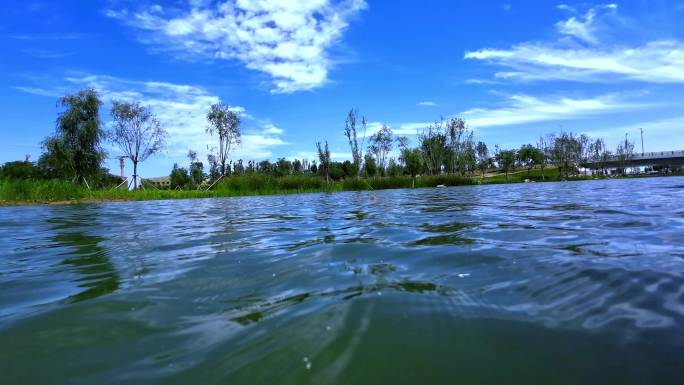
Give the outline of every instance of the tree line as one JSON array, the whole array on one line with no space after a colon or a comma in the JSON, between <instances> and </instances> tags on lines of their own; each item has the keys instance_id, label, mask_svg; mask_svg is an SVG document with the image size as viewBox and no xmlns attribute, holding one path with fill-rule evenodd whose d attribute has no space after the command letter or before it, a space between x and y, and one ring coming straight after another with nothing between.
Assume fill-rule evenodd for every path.
<instances>
[{"instance_id":1,"label":"tree line","mask_svg":"<svg viewBox=\"0 0 684 385\"><path fill-rule=\"evenodd\" d=\"M417 176L449 174L464 177L485 176L488 171L499 171L507 176L515 168L531 169L540 168L544 179L544 170L549 165L556 166L562 179L577 175L584 164L592 161L605 175L607 162L614 157L602 138L592 139L586 135L563 132L542 137L534 144L526 144L517 149L490 148L485 142L475 140L473 131L462 118L439 119L417 133L417 145L411 146L408 137L395 135L390 127L384 124L377 131L369 133L367 119L352 108L345 116L343 133L350 148L350 160L332 161L328 141L316 142L317 160L279 158L275 161L231 160L231 154L242 139L241 117L230 107L220 102L211 106L206 116L207 124L206 132L217 140L207 157L208 170L193 149L188 152L188 167L173 165L170 175L170 186L177 189L205 188L225 177L236 175L265 174L278 177L301 174L320 175L328 182L352 178L411 176L414 182ZM58 115L55 133L42 142L43 153L37 162L9 162L0 168L0 177L9 178L40 179L59 178L82 184L100 186L122 183L101 166L107 156L102 143L109 142L134 164L131 187L135 189L141 185L138 170L139 164L163 150L167 133L150 109L137 102L114 100L110 112L112 124L109 130L104 129L101 117L102 103L96 90L86 89L59 99L58 105L64 109ZM622 164L621 171L633 155L634 145L626 137L614 153Z\"/></svg>"}]
</instances>

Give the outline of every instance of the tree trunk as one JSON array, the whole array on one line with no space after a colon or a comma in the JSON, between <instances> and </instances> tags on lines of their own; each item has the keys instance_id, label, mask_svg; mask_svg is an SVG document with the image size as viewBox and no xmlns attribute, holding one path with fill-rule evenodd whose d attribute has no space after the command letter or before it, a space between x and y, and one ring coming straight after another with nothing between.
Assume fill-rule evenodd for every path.
<instances>
[{"instance_id":1,"label":"tree trunk","mask_svg":"<svg viewBox=\"0 0 684 385\"><path fill-rule=\"evenodd\" d=\"M133 161L133 182L134 186L133 188L134 190L137 189L137 167L138 163L137 161Z\"/></svg>"},{"instance_id":2,"label":"tree trunk","mask_svg":"<svg viewBox=\"0 0 684 385\"><path fill-rule=\"evenodd\" d=\"M415 188L415 176L416 175L412 176L412 188Z\"/></svg>"}]
</instances>

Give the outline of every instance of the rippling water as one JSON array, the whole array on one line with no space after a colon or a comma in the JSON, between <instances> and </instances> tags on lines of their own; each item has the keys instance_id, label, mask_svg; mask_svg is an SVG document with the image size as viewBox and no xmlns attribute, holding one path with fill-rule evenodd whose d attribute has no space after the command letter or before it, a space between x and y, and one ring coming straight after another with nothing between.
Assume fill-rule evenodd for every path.
<instances>
[{"instance_id":1,"label":"rippling water","mask_svg":"<svg viewBox=\"0 0 684 385\"><path fill-rule=\"evenodd\" d=\"M671 384L683 383L684 321L684 178L486 186L286 196L0 208L0 383L5 384L104 384L113 383L216 384Z\"/></svg>"}]
</instances>

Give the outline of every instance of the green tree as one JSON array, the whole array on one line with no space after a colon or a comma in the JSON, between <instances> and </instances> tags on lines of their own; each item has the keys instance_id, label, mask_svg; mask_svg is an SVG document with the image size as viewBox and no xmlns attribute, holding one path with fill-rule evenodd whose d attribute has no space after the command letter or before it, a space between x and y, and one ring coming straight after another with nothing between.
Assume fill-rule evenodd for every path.
<instances>
[{"instance_id":1,"label":"green tree","mask_svg":"<svg viewBox=\"0 0 684 385\"><path fill-rule=\"evenodd\" d=\"M233 145L239 144L241 140L241 136L240 117L230 107L220 102L212 105L210 111L207 115L209 125L206 130L211 135L217 134L219 138L219 144L217 157L217 161L219 166L220 173L223 177L228 173L226 165L228 159Z\"/></svg>"},{"instance_id":2,"label":"green tree","mask_svg":"<svg viewBox=\"0 0 684 385\"><path fill-rule=\"evenodd\" d=\"M605 175L605 164L610 157L610 153L607 149L605 142L601 137L590 143L589 148L590 158L594 165L595 169L600 169L602 174Z\"/></svg>"},{"instance_id":3,"label":"green tree","mask_svg":"<svg viewBox=\"0 0 684 385\"><path fill-rule=\"evenodd\" d=\"M403 171L403 169L393 157L390 157L387 168L387 175L392 177L396 177L402 175Z\"/></svg>"},{"instance_id":4,"label":"green tree","mask_svg":"<svg viewBox=\"0 0 684 385\"><path fill-rule=\"evenodd\" d=\"M107 136L101 128L101 123L99 111L102 104L95 90L87 89L60 99L59 104L67 109L59 114L57 121L57 126L55 135L46 139L42 144L44 152L39 161L39 165L51 175L83 183L88 178L96 178L102 172L101 163L105 157L105 153L101 146L101 141Z\"/></svg>"},{"instance_id":5,"label":"green tree","mask_svg":"<svg viewBox=\"0 0 684 385\"><path fill-rule=\"evenodd\" d=\"M217 160L215 155L211 154L207 155L207 160L209 164L209 180L213 182L214 181L221 177L220 167Z\"/></svg>"},{"instance_id":6,"label":"green tree","mask_svg":"<svg viewBox=\"0 0 684 385\"><path fill-rule=\"evenodd\" d=\"M275 166L275 170L277 175L279 176L283 176L291 174L292 170L292 163L284 158L279 158L276 163Z\"/></svg>"},{"instance_id":7,"label":"green tree","mask_svg":"<svg viewBox=\"0 0 684 385\"><path fill-rule=\"evenodd\" d=\"M348 114L345 123L345 128L344 132L350 146L354 166L356 170L355 175L358 175L361 167L363 154L362 155L363 147L363 143L365 139L367 124L365 116L361 118L361 125L363 129L361 144L359 145L357 130L357 113L355 109L351 109Z\"/></svg>"},{"instance_id":8,"label":"green tree","mask_svg":"<svg viewBox=\"0 0 684 385\"><path fill-rule=\"evenodd\" d=\"M136 102L130 102L114 101L111 110L111 115L113 118L113 128L108 136L111 142L118 146L124 155L130 159L133 164L133 189L138 187L138 178L137 171L139 163L144 161L150 156L159 152L163 147L166 131L161 127L160 123L148 108L142 106Z\"/></svg>"},{"instance_id":9,"label":"green tree","mask_svg":"<svg viewBox=\"0 0 684 385\"><path fill-rule=\"evenodd\" d=\"M489 153L488 147L483 141L479 141L476 146L477 160L478 158L477 166L479 170L480 170L482 174L482 178L484 178L485 173L491 165L491 159Z\"/></svg>"},{"instance_id":10,"label":"green tree","mask_svg":"<svg viewBox=\"0 0 684 385\"><path fill-rule=\"evenodd\" d=\"M23 180L36 179L42 179L43 177L42 170L33 163L27 160L25 161L14 161L3 164L0 168L0 179L19 179Z\"/></svg>"},{"instance_id":11,"label":"green tree","mask_svg":"<svg viewBox=\"0 0 684 385\"><path fill-rule=\"evenodd\" d=\"M505 172L506 180L507 182L509 180L508 175L509 171L515 166L516 152L513 150L498 150L496 157L500 169Z\"/></svg>"},{"instance_id":12,"label":"green tree","mask_svg":"<svg viewBox=\"0 0 684 385\"><path fill-rule=\"evenodd\" d=\"M581 157L581 145L577 137L571 133L562 133L558 136L551 136L550 142L552 146L550 150L551 158L553 162L559 170L560 177L569 177L571 172L574 173L580 163Z\"/></svg>"},{"instance_id":13,"label":"green tree","mask_svg":"<svg viewBox=\"0 0 684 385\"><path fill-rule=\"evenodd\" d=\"M257 166L257 171L264 174L269 174L273 172L274 168L270 161L268 160L264 160L260 162L259 162Z\"/></svg>"},{"instance_id":14,"label":"green tree","mask_svg":"<svg viewBox=\"0 0 684 385\"><path fill-rule=\"evenodd\" d=\"M321 144L321 142L317 142L316 145L318 154L319 162L318 171L324 175L326 179L326 183L330 183L330 168L331 158L327 140L324 147ZM358 171L358 168L355 170Z\"/></svg>"},{"instance_id":15,"label":"green tree","mask_svg":"<svg viewBox=\"0 0 684 385\"><path fill-rule=\"evenodd\" d=\"M411 149L405 147L402 151L401 156L401 160L403 163L406 171L412 178L412 187L415 187L415 181L416 177L421 171L424 165L421 150L417 148Z\"/></svg>"},{"instance_id":16,"label":"green tree","mask_svg":"<svg viewBox=\"0 0 684 385\"><path fill-rule=\"evenodd\" d=\"M537 150L538 150L536 154L538 158L534 161L540 166L542 176L542 180L545 180L545 176L544 171L547 164L548 155L549 151L549 146L547 142L542 135L537 144Z\"/></svg>"},{"instance_id":17,"label":"green tree","mask_svg":"<svg viewBox=\"0 0 684 385\"><path fill-rule=\"evenodd\" d=\"M420 143L420 148L427 172L431 175L436 175L441 173L444 164L450 151L447 147L447 136L444 131L444 121L440 120L429 126L420 134L417 136Z\"/></svg>"},{"instance_id":18,"label":"green tree","mask_svg":"<svg viewBox=\"0 0 684 385\"><path fill-rule=\"evenodd\" d=\"M198 161L197 154L195 150L189 150L187 156L190 160L189 171L189 178L190 176L189 184L194 188L199 188L204 180L205 177L204 172L204 166L202 162Z\"/></svg>"},{"instance_id":19,"label":"green tree","mask_svg":"<svg viewBox=\"0 0 684 385\"><path fill-rule=\"evenodd\" d=\"M625 140L618 145L616 152L617 159L620 166L620 171L623 176L625 176L628 163L633 159L634 153L634 143L629 141L626 133L625 136Z\"/></svg>"},{"instance_id":20,"label":"green tree","mask_svg":"<svg viewBox=\"0 0 684 385\"><path fill-rule=\"evenodd\" d=\"M540 160L541 154L540 150L536 147L530 144L524 144L518 152L518 156L521 162L526 169L527 167L527 174L529 175L531 170L538 164Z\"/></svg>"},{"instance_id":21,"label":"green tree","mask_svg":"<svg viewBox=\"0 0 684 385\"><path fill-rule=\"evenodd\" d=\"M383 176L386 168L386 159L393 146L393 134L391 130L387 125L383 124L380 130L371 136L368 151L374 154L377 167L380 171Z\"/></svg>"},{"instance_id":22,"label":"green tree","mask_svg":"<svg viewBox=\"0 0 684 385\"><path fill-rule=\"evenodd\" d=\"M187 169L179 167L178 164L174 164L173 168L170 174L170 189L183 189L189 186L191 182L191 179Z\"/></svg>"},{"instance_id":23,"label":"green tree","mask_svg":"<svg viewBox=\"0 0 684 385\"><path fill-rule=\"evenodd\" d=\"M238 159L233 166L233 173L236 175L244 175L245 173L245 167L242 159Z\"/></svg>"},{"instance_id":24,"label":"green tree","mask_svg":"<svg viewBox=\"0 0 684 385\"><path fill-rule=\"evenodd\" d=\"M367 177L375 177L378 173L378 166L374 157L369 153L367 153L364 158L364 170Z\"/></svg>"},{"instance_id":25,"label":"green tree","mask_svg":"<svg viewBox=\"0 0 684 385\"><path fill-rule=\"evenodd\" d=\"M347 160L346 160L340 164L345 178L355 177L356 175L356 170L355 166L351 161Z\"/></svg>"},{"instance_id":26,"label":"green tree","mask_svg":"<svg viewBox=\"0 0 684 385\"><path fill-rule=\"evenodd\" d=\"M578 160L578 165L584 168L585 177L587 174L587 164L591 156L591 140L586 134L582 134L577 138L578 144L577 150L578 152L576 156Z\"/></svg>"},{"instance_id":27,"label":"green tree","mask_svg":"<svg viewBox=\"0 0 684 385\"><path fill-rule=\"evenodd\" d=\"M303 170L303 163L298 159L294 159L292 163L292 165L293 173L297 174L301 174Z\"/></svg>"}]
</instances>

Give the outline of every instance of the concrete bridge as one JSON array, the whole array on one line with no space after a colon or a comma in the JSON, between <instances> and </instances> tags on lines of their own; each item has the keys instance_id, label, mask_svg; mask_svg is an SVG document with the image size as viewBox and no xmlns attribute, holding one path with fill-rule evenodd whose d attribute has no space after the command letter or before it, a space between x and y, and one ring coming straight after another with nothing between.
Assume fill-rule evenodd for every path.
<instances>
[{"instance_id":1,"label":"concrete bridge","mask_svg":"<svg viewBox=\"0 0 684 385\"><path fill-rule=\"evenodd\" d=\"M635 153L623 164L617 155L612 155L605 163L589 161L585 166L592 169L597 169L602 167L609 168L618 168L624 166L630 168L648 166L653 167L680 168L684 166L684 151L663 151L659 152Z\"/></svg>"}]
</instances>

